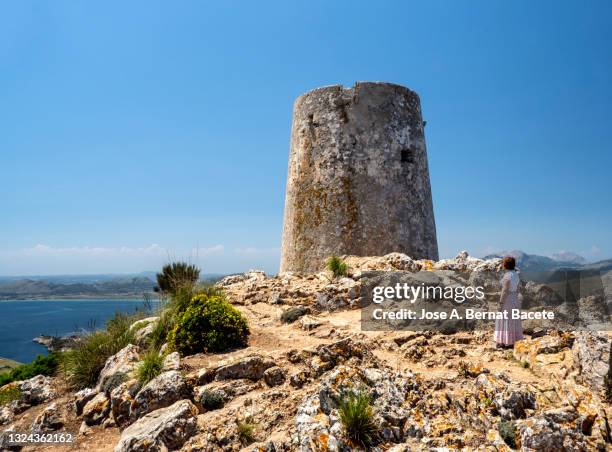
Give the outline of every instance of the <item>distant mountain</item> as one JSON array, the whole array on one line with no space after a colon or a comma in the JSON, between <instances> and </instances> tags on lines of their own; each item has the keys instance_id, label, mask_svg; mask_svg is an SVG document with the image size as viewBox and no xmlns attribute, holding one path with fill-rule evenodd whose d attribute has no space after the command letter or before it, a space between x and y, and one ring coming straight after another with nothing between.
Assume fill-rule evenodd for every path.
<instances>
[{"instance_id":1,"label":"distant mountain","mask_svg":"<svg viewBox=\"0 0 612 452\"><path fill-rule=\"evenodd\" d=\"M517 266L524 271L547 271L565 267L573 267L577 265L573 262L556 260L550 257L532 254L528 254L519 250L512 250L508 251L503 251L485 256L485 259L496 258L502 258L505 256L511 256L515 258L517 262Z\"/></svg>"},{"instance_id":2,"label":"distant mountain","mask_svg":"<svg viewBox=\"0 0 612 452\"><path fill-rule=\"evenodd\" d=\"M11 276L0 276L0 284L6 282L23 280L42 281L57 284L93 284L120 279L139 277L137 278L147 278L154 282L156 278L156 272L150 271L144 271L139 273L117 274L96 274L74 275L33 275Z\"/></svg>"},{"instance_id":3,"label":"distant mountain","mask_svg":"<svg viewBox=\"0 0 612 452\"><path fill-rule=\"evenodd\" d=\"M0 276L0 300L15 299L92 298L110 297L115 298L126 298L141 297L143 293L152 293L156 285L156 272L142 272L137 274L116 274L82 275L25 276ZM225 276L221 274L202 274L200 280L204 282L213 283Z\"/></svg>"},{"instance_id":4,"label":"distant mountain","mask_svg":"<svg viewBox=\"0 0 612 452\"><path fill-rule=\"evenodd\" d=\"M571 252L558 252L560 253L555 253L551 255L552 259L559 262L569 262L580 265L583 265L587 263L587 260L583 257L575 253Z\"/></svg>"},{"instance_id":5,"label":"distant mountain","mask_svg":"<svg viewBox=\"0 0 612 452\"><path fill-rule=\"evenodd\" d=\"M119 297L140 297L144 293L152 292L156 284L151 279L144 277L117 277L117 278L99 282L89 283L82 283L60 284L44 280L24 279L4 281L0 282L0 299L33 299L56 298L68 298Z\"/></svg>"}]
</instances>

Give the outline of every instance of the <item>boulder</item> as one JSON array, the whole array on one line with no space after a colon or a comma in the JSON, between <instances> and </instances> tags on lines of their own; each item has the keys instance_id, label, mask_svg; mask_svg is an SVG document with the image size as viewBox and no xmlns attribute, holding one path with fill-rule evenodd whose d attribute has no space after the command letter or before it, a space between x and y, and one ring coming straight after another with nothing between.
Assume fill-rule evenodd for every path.
<instances>
[{"instance_id":1,"label":"boulder","mask_svg":"<svg viewBox=\"0 0 612 452\"><path fill-rule=\"evenodd\" d=\"M197 419L198 411L195 405L189 400L180 400L167 407L156 410L146 415L124 430L119 441L114 450L116 452L142 452L175 450L180 448L197 430Z\"/></svg>"},{"instance_id":2,"label":"boulder","mask_svg":"<svg viewBox=\"0 0 612 452\"><path fill-rule=\"evenodd\" d=\"M116 354L108 358L99 376L98 380L97 389L109 393L116 387L124 381L128 380L140 361L139 348L140 347L130 344Z\"/></svg>"},{"instance_id":3,"label":"boulder","mask_svg":"<svg viewBox=\"0 0 612 452\"><path fill-rule=\"evenodd\" d=\"M172 352L165 357L163 363L163 367L162 371L164 372L173 370L178 371L180 368L180 356L178 352Z\"/></svg>"},{"instance_id":4,"label":"boulder","mask_svg":"<svg viewBox=\"0 0 612 452\"><path fill-rule=\"evenodd\" d=\"M137 343L142 344L153 332L157 326L159 322L159 317L150 317L148 318L142 319L134 323L130 328L130 329L134 331L134 338Z\"/></svg>"},{"instance_id":5,"label":"boulder","mask_svg":"<svg viewBox=\"0 0 612 452\"><path fill-rule=\"evenodd\" d=\"M116 424L120 427L127 425L130 421L130 410L135 396L140 388L139 380L133 379L126 382L122 383L111 391L110 396L111 408L112 416Z\"/></svg>"},{"instance_id":6,"label":"boulder","mask_svg":"<svg viewBox=\"0 0 612 452\"><path fill-rule=\"evenodd\" d=\"M37 405L41 403L46 402L54 398L56 394L52 387L52 378L41 375L39 375L24 381L19 384L19 388L21 392L21 402L31 405Z\"/></svg>"},{"instance_id":7,"label":"boulder","mask_svg":"<svg viewBox=\"0 0 612 452\"><path fill-rule=\"evenodd\" d=\"M268 368L264 373L263 376L265 382L270 386L277 386L283 384L285 380L285 371L281 367L276 366Z\"/></svg>"},{"instance_id":8,"label":"boulder","mask_svg":"<svg viewBox=\"0 0 612 452\"><path fill-rule=\"evenodd\" d=\"M310 374L302 370L300 370L295 372L290 376L289 383L293 388L299 389L301 388L308 382Z\"/></svg>"},{"instance_id":9,"label":"boulder","mask_svg":"<svg viewBox=\"0 0 612 452\"><path fill-rule=\"evenodd\" d=\"M0 406L0 426L3 425L10 423L14 418L14 414L10 407L6 406L2 406L1 408Z\"/></svg>"},{"instance_id":10,"label":"boulder","mask_svg":"<svg viewBox=\"0 0 612 452\"><path fill-rule=\"evenodd\" d=\"M301 305L290 307L283 311L280 317L281 321L285 323L293 323L301 317L309 313L311 309Z\"/></svg>"},{"instance_id":11,"label":"boulder","mask_svg":"<svg viewBox=\"0 0 612 452\"><path fill-rule=\"evenodd\" d=\"M74 406L76 415L78 416L82 415L83 409L87 403L95 397L98 393L97 389L89 388L85 388L75 393L74 398Z\"/></svg>"},{"instance_id":12,"label":"boulder","mask_svg":"<svg viewBox=\"0 0 612 452\"><path fill-rule=\"evenodd\" d=\"M88 426L97 425L101 423L106 418L110 411L110 401L108 397L105 393L99 393L85 405L83 409L83 420Z\"/></svg>"},{"instance_id":13,"label":"boulder","mask_svg":"<svg viewBox=\"0 0 612 452\"><path fill-rule=\"evenodd\" d=\"M352 340L351 338L346 338L327 345L322 345L318 347L316 352L318 356L322 361L336 364L352 357L363 358L369 356L370 352L364 343Z\"/></svg>"},{"instance_id":14,"label":"boulder","mask_svg":"<svg viewBox=\"0 0 612 452\"><path fill-rule=\"evenodd\" d=\"M170 406L179 400L189 397L189 389L182 375L177 371L169 371L161 374L145 385L135 396L131 407L130 416L132 420L138 419L144 415L158 409Z\"/></svg>"},{"instance_id":15,"label":"boulder","mask_svg":"<svg viewBox=\"0 0 612 452\"><path fill-rule=\"evenodd\" d=\"M573 428L564 426L556 423L545 416L536 416L517 423L517 428L521 443L521 450L530 451L547 452L570 451L588 451L590 448L583 435L578 431Z\"/></svg>"},{"instance_id":16,"label":"boulder","mask_svg":"<svg viewBox=\"0 0 612 452\"><path fill-rule=\"evenodd\" d=\"M37 416L32 425L32 431L39 433L50 432L61 429L64 425L64 420L60 414L56 403L51 403Z\"/></svg>"},{"instance_id":17,"label":"boulder","mask_svg":"<svg viewBox=\"0 0 612 452\"><path fill-rule=\"evenodd\" d=\"M226 365L220 367L216 369L215 380L240 379L258 380L262 378L266 369L275 366L275 362L259 355L252 355L235 361Z\"/></svg>"},{"instance_id":18,"label":"boulder","mask_svg":"<svg viewBox=\"0 0 612 452\"><path fill-rule=\"evenodd\" d=\"M511 420L525 418L527 415L526 409L536 409L536 400L534 395L526 389L517 389L514 390L510 389L502 393L496 395L493 401L503 421L504 420Z\"/></svg>"},{"instance_id":19,"label":"boulder","mask_svg":"<svg viewBox=\"0 0 612 452\"><path fill-rule=\"evenodd\" d=\"M306 315L301 318L300 319L300 327L304 330L309 331L317 328L322 324L321 320L316 317L308 315Z\"/></svg>"},{"instance_id":20,"label":"boulder","mask_svg":"<svg viewBox=\"0 0 612 452\"><path fill-rule=\"evenodd\" d=\"M612 337L608 334L597 332L581 331L574 334L575 338L572 349L573 355L573 369L576 381L590 388L606 399L612 399Z\"/></svg>"}]
</instances>

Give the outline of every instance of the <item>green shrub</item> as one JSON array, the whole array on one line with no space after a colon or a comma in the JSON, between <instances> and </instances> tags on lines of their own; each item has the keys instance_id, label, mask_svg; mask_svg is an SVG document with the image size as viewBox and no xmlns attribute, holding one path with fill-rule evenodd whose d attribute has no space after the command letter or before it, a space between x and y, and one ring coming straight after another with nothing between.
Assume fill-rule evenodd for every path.
<instances>
[{"instance_id":1,"label":"green shrub","mask_svg":"<svg viewBox=\"0 0 612 452\"><path fill-rule=\"evenodd\" d=\"M240 442L244 445L248 445L255 441L255 437L254 432L256 426L253 422L252 417L247 417L244 421L236 420L237 425L238 435Z\"/></svg>"},{"instance_id":2,"label":"green shrub","mask_svg":"<svg viewBox=\"0 0 612 452\"><path fill-rule=\"evenodd\" d=\"M134 341L134 331L130 330L130 326L136 319L126 314L117 313L114 318L107 322L106 329L89 333L83 337L73 349L62 354L62 368L68 382L73 388L78 389L93 387L96 383L100 372L104 366L107 359Z\"/></svg>"},{"instance_id":3,"label":"green shrub","mask_svg":"<svg viewBox=\"0 0 612 452\"><path fill-rule=\"evenodd\" d=\"M379 431L374 419L374 414L370 397L366 391L361 389L357 391L350 390L343 393L338 402L339 417L344 429L347 438L361 447L368 448L375 444L379 437Z\"/></svg>"},{"instance_id":4,"label":"green shrub","mask_svg":"<svg viewBox=\"0 0 612 452\"><path fill-rule=\"evenodd\" d=\"M169 336L169 343L172 349L179 351L183 355L188 355L200 352L221 352L232 348L246 345L249 330L246 320L239 311L228 303L223 296L201 294L193 297L190 304L184 312L178 313L175 325Z\"/></svg>"},{"instance_id":5,"label":"green shrub","mask_svg":"<svg viewBox=\"0 0 612 452\"><path fill-rule=\"evenodd\" d=\"M145 356L144 358L138 366L137 371L137 377L141 385L144 385L156 377L162 372L164 357L155 349L151 349Z\"/></svg>"},{"instance_id":6,"label":"green shrub","mask_svg":"<svg viewBox=\"0 0 612 452\"><path fill-rule=\"evenodd\" d=\"M158 290L162 292L162 293L173 294L178 290L182 288L193 288L199 279L200 270L194 265L183 262L173 262L164 266L161 272L156 275Z\"/></svg>"},{"instance_id":7,"label":"green shrub","mask_svg":"<svg viewBox=\"0 0 612 452\"><path fill-rule=\"evenodd\" d=\"M21 396L21 392L19 388L15 387L4 388L0 389L0 407L6 405L15 400L19 400Z\"/></svg>"},{"instance_id":8,"label":"green shrub","mask_svg":"<svg viewBox=\"0 0 612 452\"><path fill-rule=\"evenodd\" d=\"M348 266L340 257L336 256L331 256L327 261L326 268L333 273L334 277L346 276L348 272Z\"/></svg>"},{"instance_id":9,"label":"green shrub","mask_svg":"<svg viewBox=\"0 0 612 452\"><path fill-rule=\"evenodd\" d=\"M511 421L499 421L498 425L497 425L500 436L508 446L514 449L518 446L516 441L517 433L516 424Z\"/></svg>"},{"instance_id":10,"label":"green shrub","mask_svg":"<svg viewBox=\"0 0 612 452\"><path fill-rule=\"evenodd\" d=\"M44 375L48 376L54 374L58 366L59 361L57 353L51 353L47 356L39 355L29 364L22 364L7 372L0 375L0 387L13 381L26 380L38 375Z\"/></svg>"},{"instance_id":11,"label":"green shrub","mask_svg":"<svg viewBox=\"0 0 612 452\"><path fill-rule=\"evenodd\" d=\"M223 392L218 390L214 391L208 390L204 390L201 395L200 400L201 405L207 410L212 410L219 409L223 407L225 403L225 398Z\"/></svg>"}]
</instances>

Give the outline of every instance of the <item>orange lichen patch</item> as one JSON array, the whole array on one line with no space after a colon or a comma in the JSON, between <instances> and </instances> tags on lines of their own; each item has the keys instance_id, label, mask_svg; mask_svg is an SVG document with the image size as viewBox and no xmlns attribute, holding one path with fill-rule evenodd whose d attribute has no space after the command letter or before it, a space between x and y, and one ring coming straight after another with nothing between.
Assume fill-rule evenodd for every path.
<instances>
[{"instance_id":1,"label":"orange lichen patch","mask_svg":"<svg viewBox=\"0 0 612 452\"><path fill-rule=\"evenodd\" d=\"M324 433L320 433L315 439L315 446L317 446L317 450L324 452L328 451L329 445L329 435Z\"/></svg>"},{"instance_id":2,"label":"orange lichen patch","mask_svg":"<svg viewBox=\"0 0 612 452\"><path fill-rule=\"evenodd\" d=\"M433 267L434 261L425 259L420 261L422 268L423 271L433 271Z\"/></svg>"},{"instance_id":3,"label":"orange lichen patch","mask_svg":"<svg viewBox=\"0 0 612 452\"><path fill-rule=\"evenodd\" d=\"M448 422L438 422L440 423L435 423L432 427L431 431L431 435L435 437L439 437L451 433L460 431L457 426L458 425Z\"/></svg>"}]
</instances>

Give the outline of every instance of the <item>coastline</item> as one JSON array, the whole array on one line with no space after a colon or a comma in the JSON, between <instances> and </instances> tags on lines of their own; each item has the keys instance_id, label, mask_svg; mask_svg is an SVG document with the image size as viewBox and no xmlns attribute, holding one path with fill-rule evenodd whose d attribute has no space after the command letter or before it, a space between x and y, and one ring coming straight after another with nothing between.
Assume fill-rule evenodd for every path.
<instances>
[{"instance_id":1,"label":"coastline","mask_svg":"<svg viewBox=\"0 0 612 452\"><path fill-rule=\"evenodd\" d=\"M20 362L6 358L0 357L0 374L7 372L16 367L22 364Z\"/></svg>"},{"instance_id":2,"label":"coastline","mask_svg":"<svg viewBox=\"0 0 612 452\"><path fill-rule=\"evenodd\" d=\"M81 295L69 296L47 297L21 297L17 298L13 297L9 298L0 298L0 303L7 301L13 302L18 301L82 301L95 300L93 301L105 300L120 301L118 300L133 301L143 301L143 294L133 295Z\"/></svg>"}]
</instances>

